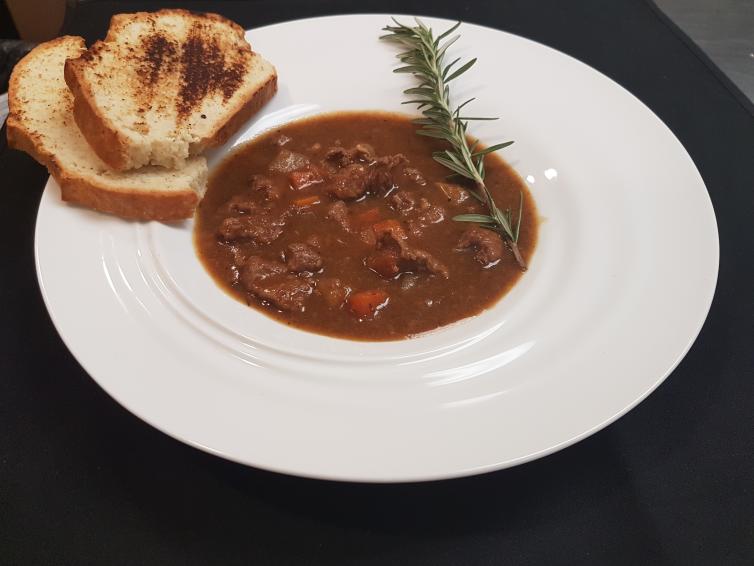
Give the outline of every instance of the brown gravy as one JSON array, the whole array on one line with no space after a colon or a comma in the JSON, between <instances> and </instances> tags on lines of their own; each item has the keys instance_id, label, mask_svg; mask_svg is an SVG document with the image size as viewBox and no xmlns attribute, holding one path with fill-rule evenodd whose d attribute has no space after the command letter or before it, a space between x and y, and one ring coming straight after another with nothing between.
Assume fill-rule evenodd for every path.
<instances>
[{"instance_id":1,"label":"brown gravy","mask_svg":"<svg viewBox=\"0 0 754 566\"><path fill-rule=\"evenodd\" d=\"M195 244L200 258L219 286L240 300L286 324L322 334L357 340L393 340L409 337L476 314L496 303L523 274L498 235L473 224L451 220L457 214L486 212L469 193L469 185L456 177L448 178L449 171L431 159L432 152L443 148L442 142L418 136L409 118L375 111L324 115L291 123L263 134L230 155L214 172L196 215ZM518 210L520 194L524 196L519 248L528 263L537 240L537 215L534 202L521 178L497 155L485 157L486 183L500 209Z\"/></svg>"}]
</instances>

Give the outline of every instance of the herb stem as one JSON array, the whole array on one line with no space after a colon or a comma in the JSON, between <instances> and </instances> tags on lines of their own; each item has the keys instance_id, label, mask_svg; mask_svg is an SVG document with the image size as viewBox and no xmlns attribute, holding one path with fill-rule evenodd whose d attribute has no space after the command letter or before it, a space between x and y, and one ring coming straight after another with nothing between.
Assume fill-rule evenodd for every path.
<instances>
[{"instance_id":1,"label":"herb stem","mask_svg":"<svg viewBox=\"0 0 754 566\"><path fill-rule=\"evenodd\" d=\"M513 254L515 259L522 270L525 271L527 270L527 266L525 261L521 254L520 250L516 242L507 238L508 247L509 246Z\"/></svg>"},{"instance_id":2,"label":"herb stem","mask_svg":"<svg viewBox=\"0 0 754 566\"><path fill-rule=\"evenodd\" d=\"M477 182L477 192L486 196L486 204L497 224L495 228L501 234L512 253L521 270L526 271L527 265L518 246L518 232L520 228L520 214L517 222L515 231L513 230L509 216L504 215L496 206L490 192L486 187L483 180Z\"/></svg>"}]
</instances>

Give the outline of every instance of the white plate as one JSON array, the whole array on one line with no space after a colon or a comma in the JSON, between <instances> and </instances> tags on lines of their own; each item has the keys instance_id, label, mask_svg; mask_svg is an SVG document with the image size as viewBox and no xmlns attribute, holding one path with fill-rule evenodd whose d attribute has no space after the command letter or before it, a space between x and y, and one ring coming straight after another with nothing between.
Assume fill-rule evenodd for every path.
<instances>
[{"instance_id":1,"label":"white plate","mask_svg":"<svg viewBox=\"0 0 754 566\"><path fill-rule=\"evenodd\" d=\"M428 480L473 474L518 464L563 448L609 424L649 394L679 362L699 332L713 297L718 265L718 243L715 217L703 181L682 145L659 119L627 91L589 67L550 48L506 33L466 23L452 56L482 55L477 65L455 86L458 99L476 95L475 113L503 117L475 129L484 141L517 140L504 154L529 183L543 219L531 269L498 305L477 317L412 340L374 344L334 339L291 329L230 298L215 285L194 255L191 221L178 226L128 222L63 204L51 179L41 200L36 233L37 270L45 302L65 343L87 371L114 399L151 425L191 445L238 462L303 476L360 481ZM281 81L278 95L230 146L291 118L328 110L349 109L406 110L401 92L412 78L393 74L395 47L377 40L389 16L361 15L295 21L249 31L252 46L277 65ZM453 22L426 18L437 31Z\"/></svg>"}]
</instances>

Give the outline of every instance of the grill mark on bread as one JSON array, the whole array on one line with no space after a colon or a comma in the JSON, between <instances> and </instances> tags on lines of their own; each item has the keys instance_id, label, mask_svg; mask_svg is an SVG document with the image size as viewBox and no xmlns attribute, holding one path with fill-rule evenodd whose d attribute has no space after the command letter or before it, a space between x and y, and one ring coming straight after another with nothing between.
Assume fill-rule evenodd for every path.
<instances>
[{"instance_id":1,"label":"grill mark on bread","mask_svg":"<svg viewBox=\"0 0 754 566\"><path fill-rule=\"evenodd\" d=\"M140 73L144 79L147 85L152 86L157 82L160 76L161 72L170 73L174 65L176 54L176 48L173 42L160 33L146 36L143 40L143 54L141 58Z\"/></svg>"},{"instance_id":2,"label":"grill mark on bread","mask_svg":"<svg viewBox=\"0 0 754 566\"><path fill-rule=\"evenodd\" d=\"M210 35L202 24L194 23L183 46L181 57L182 76L181 85L176 103L179 119L183 119L208 96L217 92L221 93L225 101L230 99L243 82L247 64L243 57L232 60L226 60L226 55L218 44L216 39Z\"/></svg>"}]
</instances>

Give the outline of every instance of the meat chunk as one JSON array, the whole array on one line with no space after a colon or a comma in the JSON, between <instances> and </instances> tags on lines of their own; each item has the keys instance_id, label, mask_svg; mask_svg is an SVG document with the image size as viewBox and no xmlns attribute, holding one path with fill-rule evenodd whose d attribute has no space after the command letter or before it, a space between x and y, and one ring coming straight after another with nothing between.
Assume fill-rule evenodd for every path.
<instances>
[{"instance_id":1,"label":"meat chunk","mask_svg":"<svg viewBox=\"0 0 754 566\"><path fill-rule=\"evenodd\" d=\"M339 278L322 278L317 282L316 291L330 307L336 308L342 306L351 292L351 288L343 283Z\"/></svg>"},{"instance_id":2,"label":"meat chunk","mask_svg":"<svg viewBox=\"0 0 754 566\"><path fill-rule=\"evenodd\" d=\"M360 197L367 191L367 180L369 176L368 167L362 164L356 163L345 166L334 175L328 191L331 195L339 199L355 199Z\"/></svg>"},{"instance_id":3,"label":"meat chunk","mask_svg":"<svg viewBox=\"0 0 754 566\"><path fill-rule=\"evenodd\" d=\"M278 173L289 173L296 170L304 168L310 164L310 160L302 154L291 151L287 149L282 149L268 166L270 171Z\"/></svg>"},{"instance_id":4,"label":"meat chunk","mask_svg":"<svg viewBox=\"0 0 754 566\"><path fill-rule=\"evenodd\" d=\"M418 169L411 167L406 167L403 172L405 176L416 183L421 186L425 186L428 182L426 180Z\"/></svg>"},{"instance_id":5,"label":"meat chunk","mask_svg":"<svg viewBox=\"0 0 754 566\"><path fill-rule=\"evenodd\" d=\"M285 254L286 264L289 270L293 272L316 272L320 270L323 264L321 256L315 249L308 245L303 243L292 243L287 246Z\"/></svg>"},{"instance_id":6,"label":"meat chunk","mask_svg":"<svg viewBox=\"0 0 754 566\"><path fill-rule=\"evenodd\" d=\"M241 241L250 241L258 245L264 245L269 244L276 240L282 233L284 222L280 219L275 219L268 216L260 215L256 215L253 217L248 216L234 217L230 217L223 220L218 231L218 237L222 240L229 243Z\"/></svg>"},{"instance_id":7,"label":"meat chunk","mask_svg":"<svg viewBox=\"0 0 754 566\"><path fill-rule=\"evenodd\" d=\"M389 195L388 200L389 205L401 215L406 215L412 210L413 210L417 203L416 198L413 193L403 190L399 190Z\"/></svg>"},{"instance_id":8,"label":"meat chunk","mask_svg":"<svg viewBox=\"0 0 754 566\"><path fill-rule=\"evenodd\" d=\"M370 145L365 143L359 143L349 150L339 146L331 147L325 155L325 162L337 168L342 168L355 163L359 163L370 164L376 160L374 148Z\"/></svg>"},{"instance_id":9,"label":"meat chunk","mask_svg":"<svg viewBox=\"0 0 754 566\"><path fill-rule=\"evenodd\" d=\"M273 280L265 280L256 284L252 291L256 295L260 298L271 303L281 310L286 311L303 311L305 306L306 299L311 295L313 289L311 284L304 279L289 274Z\"/></svg>"},{"instance_id":10,"label":"meat chunk","mask_svg":"<svg viewBox=\"0 0 754 566\"><path fill-rule=\"evenodd\" d=\"M419 275L415 274L408 273L404 274L400 278L400 289L405 292L409 291L415 288L419 283L421 279Z\"/></svg>"},{"instance_id":11,"label":"meat chunk","mask_svg":"<svg viewBox=\"0 0 754 566\"><path fill-rule=\"evenodd\" d=\"M345 231L350 232L351 230L350 222L348 214L348 210L345 202L339 200L330 205L326 213L326 218L334 221L340 225Z\"/></svg>"},{"instance_id":12,"label":"meat chunk","mask_svg":"<svg viewBox=\"0 0 754 566\"><path fill-rule=\"evenodd\" d=\"M423 197L419 199L419 203L416 209L420 212L426 212L432 210L433 208L437 208L437 205L432 204L427 198Z\"/></svg>"},{"instance_id":13,"label":"meat chunk","mask_svg":"<svg viewBox=\"0 0 754 566\"><path fill-rule=\"evenodd\" d=\"M233 256L233 263L235 268L235 279L238 280L238 271L237 267L245 263L248 256L247 250L236 246L230 246L229 249Z\"/></svg>"},{"instance_id":14,"label":"meat chunk","mask_svg":"<svg viewBox=\"0 0 754 566\"><path fill-rule=\"evenodd\" d=\"M414 236L418 237L423 233L424 229L433 224L441 222L445 219L445 210L441 207L430 203L424 199L422 199L426 204L426 206L421 206L415 211L415 215L408 223L409 229Z\"/></svg>"},{"instance_id":15,"label":"meat chunk","mask_svg":"<svg viewBox=\"0 0 754 566\"><path fill-rule=\"evenodd\" d=\"M397 155L378 158L369 165L359 162L352 162L344 166L333 175L332 183L329 191L331 195L341 199L357 199L366 193L375 194L384 194L390 192L395 186L391 170L406 159L401 153Z\"/></svg>"},{"instance_id":16,"label":"meat chunk","mask_svg":"<svg viewBox=\"0 0 754 566\"><path fill-rule=\"evenodd\" d=\"M324 158L325 162L335 167L340 168L344 167L353 163L351 156L349 151L342 147L338 146L334 147L331 147L326 153Z\"/></svg>"},{"instance_id":17,"label":"meat chunk","mask_svg":"<svg viewBox=\"0 0 754 566\"><path fill-rule=\"evenodd\" d=\"M280 198L281 194L279 188L275 186L269 178L261 175L252 175L248 181L248 186L249 190L234 196L227 202L226 209L229 214L249 214L256 213L269 207L271 202Z\"/></svg>"},{"instance_id":18,"label":"meat chunk","mask_svg":"<svg viewBox=\"0 0 754 566\"><path fill-rule=\"evenodd\" d=\"M258 211L264 209L264 205L245 194L239 194L231 198L226 205L226 209L229 214L250 214Z\"/></svg>"},{"instance_id":19,"label":"meat chunk","mask_svg":"<svg viewBox=\"0 0 754 566\"><path fill-rule=\"evenodd\" d=\"M401 253L401 258L411 265L418 267L420 271L424 271L447 278L449 277L449 270L445 265L431 254L423 250L410 247L405 247ZM408 271L411 269L406 269L403 271Z\"/></svg>"},{"instance_id":20,"label":"meat chunk","mask_svg":"<svg viewBox=\"0 0 754 566\"><path fill-rule=\"evenodd\" d=\"M387 194L396 186L393 180L392 170L399 165L408 162L403 154L390 155L374 159L369 165L365 165L365 159L360 161L352 156L356 155L371 156L372 148L363 144L359 144L352 150L348 151L340 147L333 148L328 153L331 163L336 163L340 168L333 176L329 192L333 196L340 199L357 199L366 193L375 194Z\"/></svg>"},{"instance_id":21,"label":"meat chunk","mask_svg":"<svg viewBox=\"0 0 754 566\"><path fill-rule=\"evenodd\" d=\"M487 266L495 264L503 257L504 251L504 244L500 235L495 232L477 226L473 226L465 231L460 238L457 249L462 250L470 249L474 250L474 259L483 265Z\"/></svg>"},{"instance_id":22,"label":"meat chunk","mask_svg":"<svg viewBox=\"0 0 754 566\"><path fill-rule=\"evenodd\" d=\"M409 163L409 160L401 153L392 155L380 157L375 160L376 165L385 167L391 170L400 165Z\"/></svg>"},{"instance_id":23,"label":"meat chunk","mask_svg":"<svg viewBox=\"0 0 754 566\"><path fill-rule=\"evenodd\" d=\"M436 185L444 194L449 202L455 205L459 205L469 199L470 195L468 191L458 185L449 183L436 183Z\"/></svg>"},{"instance_id":24,"label":"meat chunk","mask_svg":"<svg viewBox=\"0 0 754 566\"><path fill-rule=\"evenodd\" d=\"M376 248L395 255L398 259L398 264L401 272L418 270L427 272L447 278L449 277L449 271L447 267L428 252L413 247L409 244L407 235L398 221L389 220L375 224L373 228L377 241Z\"/></svg>"},{"instance_id":25,"label":"meat chunk","mask_svg":"<svg viewBox=\"0 0 754 566\"><path fill-rule=\"evenodd\" d=\"M252 290L253 284L273 276L282 274L287 272L286 266L280 262L266 259L255 255L245 259L239 269L239 280L242 285L249 290Z\"/></svg>"},{"instance_id":26,"label":"meat chunk","mask_svg":"<svg viewBox=\"0 0 754 566\"><path fill-rule=\"evenodd\" d=\"M351 156L354 161L358 161L368 163L374 162L376 160L376 156L374 148L370 145L365 143L357 143L351 151Z\"/></svg>"},{"instance_id":27,"label":"meat chunk","mask_svg":"<svg viewBox=\"0 0 754 566\"><path fill-rule=\"evenodd\" d=\"M316 234L311 234L313 235L308 236L305 243L316 250L320 249L320 248L322 244L320 237Z\"/></svg>"},{"instance_id":28,"label":"meat chunk","mask_svg":"<svg viewBox=\"0 0 754 566\"><path fill-rule=\"evenodd\" d=\"M402 154L394 154L396 155L378 157L370 167L370 175L367 181L367 191L371 194L389 194L396 186L393 176L393 169L401 164L408 163L407 158Z\"/></svg>"},{"instance_id":29,"label":"meat chunk","mask_svg":"<svg viewBox=\"0 0 754 566\"><path fill-rule=\"evenodd\" d=\"M389 167L385 165L374 165L369 169L365 184L366 192L377 195L389 193L395 186L393 176Z\"/></svg>"},{"instance_id":30,"label":"meat chunk","mask_svg":"<svg viewBox=\"0 0 754 566\"><path fill-rule=\"evenodd\" d=\"M252 175L249 180L249 188L255 193L260 195L266 201L271 201L278 200L281 196L281 189L273 184L271 180L267 177L262 175Z\"/></svg>"},{"instance_id":31,"label":"meat chunk","mask_svg":"<svg viewBox=\"0 0 754 566\"><path fill-rule=\"evenodd\" d=\"M289 311L300 311L304 309L306 299L311 295L312 287L310 283L304 279L288 273L285 265L280 262L265 259L258 256L250 256L240 268L239 273L239 282L247 290L261 299L270 303L282 310Z\"/></svg>"},{"instance_id":32,"label":"meat chunk","mask_svg":"<svg viewBox=\"0 0 754 566\"><path fill-rule=\"evenodd\" d=\"M312 185L321 183L324 181L324 177L320 171L313 165L309 165L301 169L289 173L288 177L290 185L294 190L300 190Z\"/></svg>"},{"instance_id":33,"label":"meat chunk","mask_svg":"<svg viewBox=\"0 0 754 566\"><path fill-rule=\"evenodd\" d=\"M372 231L376 253L366 258L365 263L366 267L387 279L391 279L403 271L410 271L410 267L402 260L403 252L409 246L406 242L407 236L399 222L394 220L387 220L374 225Z\"/></svg>"}]
</instances>

